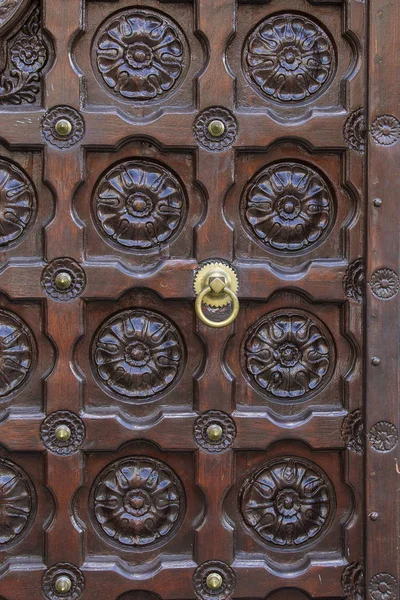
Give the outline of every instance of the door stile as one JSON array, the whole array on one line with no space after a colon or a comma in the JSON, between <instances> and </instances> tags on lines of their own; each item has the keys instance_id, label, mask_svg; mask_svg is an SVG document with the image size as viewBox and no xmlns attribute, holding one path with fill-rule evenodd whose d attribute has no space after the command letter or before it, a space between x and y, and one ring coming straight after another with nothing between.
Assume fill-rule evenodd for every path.
<instances>
[{"instance_id":1,"label":"door stile","mask_svg":"<svg viewBox=\"0 0 400 600\"><path fill-rule=\"evenodd\" d=\"M369 114L368 167L367 283L366 298L367 336L366 357L366 576L367 598L398 597L400 520L400 478L398 433L399 419L400 314L399 276L400 268L399 208L398 189L400 181L400 56L398 50L400 42L400 4L388 0L370 0L369 45Z\"/></svg>"}]
</instances>

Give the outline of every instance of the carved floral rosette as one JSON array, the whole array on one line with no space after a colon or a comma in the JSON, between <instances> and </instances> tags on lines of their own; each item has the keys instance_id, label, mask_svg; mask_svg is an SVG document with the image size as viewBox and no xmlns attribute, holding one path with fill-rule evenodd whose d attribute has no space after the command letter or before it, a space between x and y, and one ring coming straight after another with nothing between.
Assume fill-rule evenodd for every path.
<instances>
[{"instance_id":1,"label":"carved floral rosette","mask_svg":"<svg viewBox=\"0 0 400 600\"><path fill-rule=\"evenodd\" d=\"M27 325L15 314L6 310L0 309L0 398L5 398L10 394L20 389L27 381L32 371L36 349L33 336Z\"/></svg>"},{"instance_id":2,"label":"carved floral rosette","mask_svg":"<svg viewBox=\"0 0 400 600\"><path fill-rule=\"evenodd\" d=\"M315 316L298 309L282 309L266 315L255 324L246 335L242 348L243 358L242 363L246 377L257 390L274 400L307 400L315 393L320 392L330 380L335 364L335 353L333 340L327 329Z\"/></svg>"},{"instance_id":3,"label":"carved floral rosette","mask_svg":"<svg viewBox=\"0 0 400 600\"><path fill-rule=\"evenodd\" d=\"M308 99L313 99L325 90L335 74L336 66L335 50L331 38L321 25L307 16L295 13L287 12L266 18L247 37L243 53L243 67L244 73L251 86L264 97L282 103L298 103Z\"/></svg>"},{"instance_id":4,"label":"carved floral rosette","mask_svg":"<svg viewBox=\"0 0 400 600\"><path fill-rule=\"evenodd\" d=\"M36 210L37 201L36 192L33 185L28 176L21 168L7 160L0 158L0 203L1 207L0 220L0 249L5 249L14 243L20 241L33 221Z\"/></svg>"},{"instance_id":5,"label":"carved floral rosette","mask_svg":"<svg viewBox=\"0 0 400 600\"><path fill-rule=\"evenodd\" d=\"M269 250L281 253L290 253L311 250L324 239L334 221L335 211L333 196L328 183L322 175L309 165L295 162L279 162L264 168L251 179L245 189L242 202L245 226L256 240Z\"/></svg>"},{"instance_id":6,"label":"carved floral rosette","mask_svg":"<svg viewBox=\"0 0 400 600\"><path fill-rule=\"evenodd\" d=\"M364 563L362 559L359 561L354 561L346 566L342 574L341 582L346 600L365 600L365 586Z\"/></svg>"},{"instance_id":7,"label":"carved floral rosette","mask_svg":"<svg viewBox=\"0 0 400 600\"><path fill-rule=\"evenodd\" d=\"M80 265L73 259L67 257L63 257L52 260L44 269L42 275L41 283L45 293L55 301L69 301L79 296L84 290L86 283L86 276L84 271ZM66 289L60 289L57 285L57 277L61 274L65 274L70 277L71 283Z\"/></svg>"},{"instance_id":8,"label":"carved floral rosette","mask_svg":"<svg viewBox=\"0 0 400 600\"><path fill-rule=\"evenodd\" d=\"M361 410L357 409L346 416L342 423L341 434L347 449L359 454L363 454L365 439L364 427Z\"/></svg>"},{"instance_id":9,"label":"carved floral rosette","mask_svg":"<svg viewBox=\"0 0 400 600\"><path fill-rule=\"evenodd\" d=\"M79 143L83 137L85 132L85 124L82 116L78 111L71 107L67 106L55 106L46 112L41 121L41 127L42 135L48 143L60 149L66 149ZM71 126L71 132L67 135L63 135L58 132L56 127L57 123L62 120L67 120Z\"/></svg>"},{"instance_id":10,"label":"carved floral rosette","mask_svg":"<svg viewBox=\"0 0 400 600\"><path fill-rule=\"evenodd\" d=\"M0 77L0 105L17 105L37 102L41 89L42 73L48 62L49 51L48 46L41 31L41 11L37 3L33 2L31 8L27 10L27 0L2 0L0 4L0 42L3 46L2 51L5 61L1 66ZM16 21L19 25L17 33L13 35ZM14 28L9 32L10 27Z\"/></svg>"},{"instance_id":11,"label":"carved floral rosette","mask_svg":"<svg viewBox=\"0 0 400 600\"><path fill-rule=\"evenodd\" d=\"M155 10L136 7L113 15L101 24L95 38L92 53L92 62L99 81L108 91L121 100L139 103L159 101L176 90L182 82L190 60L190 54L183 31L173 20L162 13Z\"/></svg>"},{"instance_id":12,"label":"carved floral rosette","mask_svg":"<svg viewBox=\"0 0 400 600\"><path fill-rule=\"evenodd\" d=\"M48 600L78 600L81 596L85 587L85 577L81 570L69 563L57 563L44 572L42 580L42 588L44 596ZM67 592L57 592L56 585L57 578L66 577L71 581L71 589Z\"/></svg>"},{"instance_id":13,"label":"carved floral rosette","mask_svg":"<svg viewBox=\"0 0 400 600\"><path fill-rule=\"evenodd\" d=\"M240 510L245 524L249 531L260 541L285 550L290 550L311 542L315 543L329 526L335 511L336 501L333 488L326 474L315 464L302 458L288 456L271 460L248 476L243 485L239 495Z\"/></svg>"},{"instance_id":14,"label":"carved floral rosette","mask_svg":"<svg viewBox=\"0 0 400 600\"><path fill-rule=\"evenodd\" d=\"M232 596L234 592L236 584L236 577L232 567L221 561L213 560L202 563L195 571L193 577L193 585L196 596L202 600L224 600ZM218 574L222 580L222 585L216 589L209 588L207 584L207 577L211 574Z\"/></svg>"},{"instance_id":15,"label":"carved floral rosette","mask_svg":"<svg viewBox=\"0 0 400 600\"><path fill-rule=\"evenodd\" d=\"M58 411L49 415L43 422L41 426L41 437L43 442L47 449L56 454L63 455L68 455L77 451L83 443L85 436L85 427L83 421L76 415L69 411ZM57 439L56 433L57 428L62 426L66 427L70 430L70 435L69 439L64 441Z\"/></svg>"},{"instance_id":16,"label":"carved floral rosette","mask_svg":"<svg viewBox=\"0 0 400 600\"><path fill-rule=\"evenodd\" d=\"M96 528L108 542L132 549L140 549L158 546L165 543L176 534L185 513L186 503L184 488L177 474L162 461L146 456L131 456L108 465L98 476L92 488L90 504L94 515Z\"/></svg>"},{"instance_id":17,"label":"carved floral rosette","mask_svg":"<svg viewBox=\"0 0 400 600\"><path fill-rule=\"evenodd\" d=\"M236 436L236 425L232 418L227 414L217 410L210 410L199 416L194 425L194 434L196 441L200 447L210 452L222 452L231 446ZM217 425L221 427L222 433L221 439L213 441L209 439L207 432L208 428L213 425Z\"/></svg>"},{"instance_id":18,"label":"carved floral rosette","mask_svg":"<svg viewBox=\"0 0 400 600\"><path fill-rule=\"evenodd\" d=\"M116 314L104 322L100 327L92 344L92 362L97 380L106 390L126 399L142 401L151 400L160 393L168 389L177 379L183 364L184 354L183 343L177 329L169 319L153 311L141 309L130 309Z\"/></svg>"},{"instance_id":19,"label":"carved floral rosette","mask_svg":"<svg viewBox=\"0 0 400 600\"><path fill-rule=\"evenodd\" d=\"M0 459L0 550L4 550L10 545L17 543L21 540L22 536L26 534L33 521L35 514L36 497L33 485L27 474L17 465L13 462L4 459Z\"/></svg>"},{"instance_id":20,"label":"carved floral rosette","mask_svg":"<svg viewBox=\"0 0 400 600\"><path fill-rule=\"evenodd\" d=\"M177 234L184 219L186 211L186 200L183 188L176 175L166 166L147 160L140 159L123 162L107 171L100 179L93 196L93 209L96 222L100 232L109 241L121 248L137 251L158 248L171 241Z\"/></svg>"}]
</instances>

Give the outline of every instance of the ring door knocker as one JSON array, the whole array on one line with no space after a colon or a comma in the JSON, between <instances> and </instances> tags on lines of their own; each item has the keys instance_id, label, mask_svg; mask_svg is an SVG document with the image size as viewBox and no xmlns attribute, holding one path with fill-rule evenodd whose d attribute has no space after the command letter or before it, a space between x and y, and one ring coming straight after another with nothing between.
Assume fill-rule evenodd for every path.
<instances>
[{"instance_id":1,"label":"ring door knocker","mask_svg":"<svg viewBox=\"0 0 400 600\"><path fill-rule=\"evenodd\" d=\"M203 266L197 271L194 281L194 287L196 295L195 308L198 318L207 325L214 328L220 328L225 327L232 323L237 317L239 310L239 301L237 296L238 288L238 279L236 274L232 268L224 263L212 262ZM230 315L225 319L221 321L214 321L210 319L204 314L203 305L214 307L221 307L232 304L232 310Z\"/></svg>"}]
</instances>

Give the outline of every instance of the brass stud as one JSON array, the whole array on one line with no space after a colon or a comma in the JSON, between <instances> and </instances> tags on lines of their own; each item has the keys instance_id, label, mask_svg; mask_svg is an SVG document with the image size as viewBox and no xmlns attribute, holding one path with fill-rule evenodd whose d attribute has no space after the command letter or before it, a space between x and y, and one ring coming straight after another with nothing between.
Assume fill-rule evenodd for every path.
<instances>
[{"instance_id":1,"label":"brass stud","mask_svg":"<svg viewBox=\"0 0 400 600\"><path fill-rule=\"evenodd\" d=\"M222 120L216 119L211 121L208 125L208 130L210 134L214 137L218 137L222 136L225 132L225 125Z\"/></svg>"},{"instance_id":2,"label":"brass stud","mask_svg":"<svg viewBox=\"0 0 400 600\"><path fill-rule=\"evenodd\" d=\"M68 576L65 575L57 577L57 578L55 582L55 589L58 593L62 594L66 594L70 591L72 587L72 582L71 580Z\"/></svg>"},{"instance_id":3,"label":"brass stud","mask_svg":"<svg viewBox=\"0 0 400 600\"><path fill-rule=\"evenodd\" d=\"M218 424L211 424L207 429L207 436L209 440L213 442L217 442L221 440L223 434L223 430L221 426Z\"/></svg>"},{"instance_id":4,"label":"brass stud","mask_svg":"<svg viewBox=\"0 0 400 600\"><path fill-rule=\"evenodd\" d=\"M223 583L223 579L221 575L219 573L213 572L208 575L206 579L206 583L207 587L211 590L217 590L221 588Z\"/></svg>"},{"instance_id":5,"label":"brass stud","mask_svg":"<svg viewBox=\"0 0 400 600\"><path fill-rule=\"evenodd\" d=\"M55 129L57 134L63 137L69 136L71 134L72 130L72 125L70 121L64 118L63 119L59 119L55 124Z\"/></svg>"},{"instance_id":6,"label":"brass stud","mask_svg":"<svg viewBox=\"0 0 400 600\"><path fill-rule=\"evenodd\" d=\"M70 274L66 272L60 272L56 275L55 280L55 284L58 290L67 290L72 284L72 279Z\"/></svg>"},{"instance_id":7,"label":"brass stud","mask_svg":"<svg viewBox=\"0 0 400 600\"><path fill-rule=\"evenodd\" d=\"M72 434L70 429L68 426L64 425L59 425L55 430L55 435L56 439L60 442L67 442L70 438Z\"/></svg>"}]
</instances>

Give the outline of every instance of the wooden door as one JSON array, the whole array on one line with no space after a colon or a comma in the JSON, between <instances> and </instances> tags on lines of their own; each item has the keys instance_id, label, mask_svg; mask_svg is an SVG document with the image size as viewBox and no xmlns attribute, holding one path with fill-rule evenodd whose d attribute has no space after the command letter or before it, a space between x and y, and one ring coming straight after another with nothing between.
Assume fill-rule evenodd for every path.
<instances>
[{"instance_id":1,"label":"wooden door","mask_svg":"<svg viewBox=\"0 0 400 600\"><path fill-rule=\"evenodd\" d=\"M400 4L387 0L0 0L0 595L2 600L223 600L227 598L280 600L335 599L397 600L399 578L399 456L398 433L399 350L399 247L398 168L400 157Z\"/></svg>"}]
</instances>

